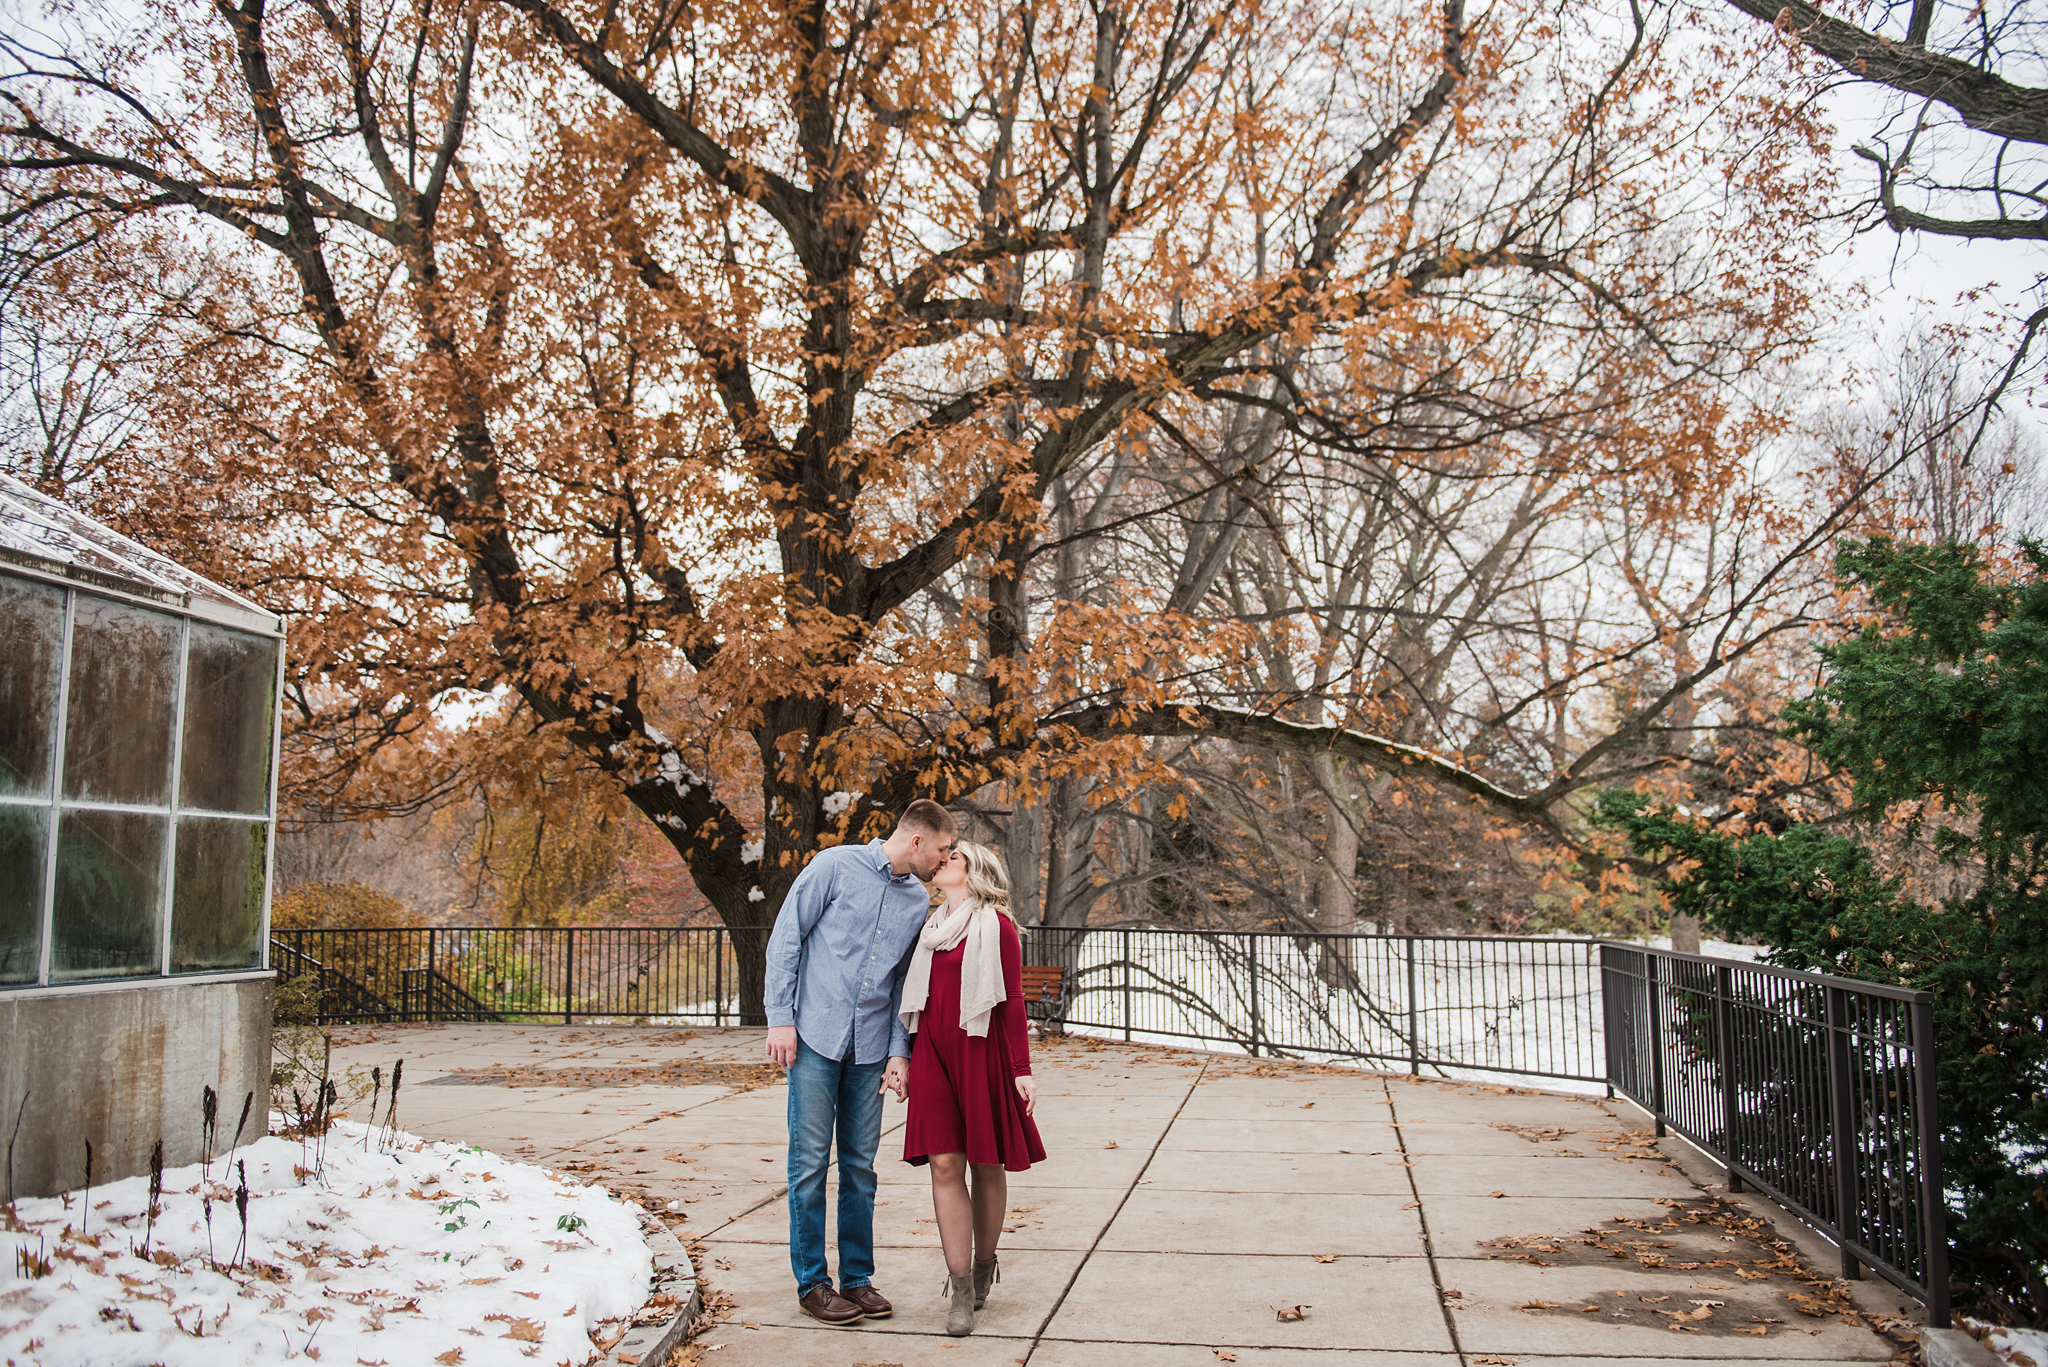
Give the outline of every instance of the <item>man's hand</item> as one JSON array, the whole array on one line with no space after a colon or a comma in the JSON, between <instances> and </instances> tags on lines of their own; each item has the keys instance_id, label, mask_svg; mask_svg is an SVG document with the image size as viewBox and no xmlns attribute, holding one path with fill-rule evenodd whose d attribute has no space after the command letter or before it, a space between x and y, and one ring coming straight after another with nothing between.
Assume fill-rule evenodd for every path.
<instances>
[{"instance_id":1,"label":"man's hand","mask_svg":"<svg viewBox=\"0 0 2048 1367\"><path fill-rule=\"evenodd\" d=\"M769 1058L786 1070L793 1067L798 1051L798 1032L793 1026L770 1027L767 1032L766 1043L766 1052Z\"/></svg>"},{"instance_id":2,"label":"man's hand","mask_svg":"<svg viewBox=\"0 0 2048 1367\"><path fill-rule=\"evenodd\" d=\"M893 1092L899 1102L907 1102L907 1078L909 1059L893 1055L889 1060L883 1076L880 1091L886 1093Z\"/></svg>"},{"instance_id":3,"label":"man's hand","mask_svg":"<svg viewBox=\"0 0 2048 1367\"><path fill-rule=\"evenodd\" d=\"M1035 1080L1032 1075L1020 1075L1014 1079L1017 1090L1023 1102L1026 1116L1034 1114L1036 1093Z\"/></svg>"}]
</instances>

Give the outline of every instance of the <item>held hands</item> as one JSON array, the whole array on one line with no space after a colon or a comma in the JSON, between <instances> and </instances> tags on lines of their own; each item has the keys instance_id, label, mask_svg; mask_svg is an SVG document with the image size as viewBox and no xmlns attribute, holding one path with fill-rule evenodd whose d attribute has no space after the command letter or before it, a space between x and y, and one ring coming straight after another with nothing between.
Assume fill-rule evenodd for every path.
<instances>
[{"instance_id":1,"label":"held hands","mask_svg":"<svg viewBox=\"0 0 2048 1367\"><path fill-rule=\"evenodd\" d=\"M1026 1116L1032 1116L1035 1111L1036 1089L1034 1076L1028 1075L1019 1075L1014 1079L1017 1091L1023 1103Z\"/></svg>"},{"instance_id":2,"label":"held hands","mask_svg":"<svg viewBox=\"0 0 2048 1367\"><path fill-rule=\"evenodd\" d=\"M793 1025L768 1028L766 1040L766 1052L768 1057L786 1070L793 1066L798 1050L798 1033Z\"/></svg>"},{"instance_id":3,"label":"held hands","mask_svg":"<svg viewBox=\"0 0 2048 1367\"><path fill-rule=\"evenodd\" d=\"M907 1076L909 1059L901 1057L891 1057L885 1069L880 1088L879 1093L893 1093L900 1103L907 1101Z\"/></svg>"}]
</instances>

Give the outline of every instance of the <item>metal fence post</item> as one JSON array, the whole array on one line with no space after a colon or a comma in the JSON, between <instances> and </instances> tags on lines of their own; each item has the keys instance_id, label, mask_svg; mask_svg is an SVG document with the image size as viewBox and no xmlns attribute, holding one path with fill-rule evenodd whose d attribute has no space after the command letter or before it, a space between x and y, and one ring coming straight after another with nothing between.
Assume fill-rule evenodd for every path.
<instances>
[{"instance_id":1,"label":"metal fence post","mask_svg":"<svg viewBox=\"0 0 2048 1367\"><path fill-rule=\"evenodd\" d=\"M1645 955L1645 979L1647 993L1652 1090L1654 1132L1659 1138L1668 1134L1664 1116L1666 1110L1662 1014L1660 1010L1659 971L1657 965L1663 961L1654 955Z\"/></svg>"},{"instance_id":2,"label":"metal fence post","mask_svg":"<svg viewBox=\"0 0 2048 1367\"><path fill-rule=\"evenodd\" d=\"M1840 988L1824 988L1827 1069L1836 1209L1836 1231L1842 1278L1859 1279L1862 1275L1861 1265L1850 1249L1850 1241L1860 1233L1860 1200L1854 1156L1856 1129L1849 1073L1847 1004Z\"/></svg>"},{"instance_id":3,"label":"metal fence post","mask_svg":"<svg viewBox=\"0 0 2048 1367\"><path fill-rule=\"evenodd\" d=\"M1732 970L1726 966L1716 967L1716 995L1715 1018L1716 1052L1720 1074L1723 1111L1723 1158L1730 1193L1742 1191L1742 1182L1736 1171L1736 1130L1738 1115L1738 1095L1733 1054L1734 1038L1732 1015Z\"/></svg>"},{"instance_id":4,"label":"metal fence post","mask_svg":"<svg viewBox=\"0 0 2048 1367\"><path fill-rule=\"evenodd\" d=\"M1121 932L1122 989L1122 1012L1124 1040L1128 1043L1132 1037L1132 984L1131 980L1133 965L1131 954L1130 931L1126 929ZM1072 989L1069 984L1066 989L1070 994Z\"/></svg>"},{"instance_id":5,"label":"metal fence post","mask_svg":"<svg viewBox=\"0 0 2048 1367\"><path fill-rule=\"evenodd\" d=\"M723 962L725 927L721 924L714 927L712 948L714 961L714 1021L718 1026L723 1027Z\"/></svg>"},{"instance_id":6,"label":"metal fence post","mask_svg":"<svg viewBox=\"0 0 2048 1367\"><path fill-rule=\"evenodd\" d=\"M1945 1201L1937 1084L1937 1066L1931 995L1911 1002L1916 1080L1921 1214L1929 1327L1946 1328L1950 1325L1950 1299Z\"/></svg>"},{"instance_id":7,"label":"metal fence post","mask_svg":"<svg viewBox=\"0 0 2048 1367\"><path fill-rule=\"evenodd\" d=\"M573 974L575 934L573 926L564 930L565 937L564 956L563 1022L566 1026L571 1023L572 1013Z\"/></svg>"},{"instance_id":8,"label":"metal fence post","mask_svg":"<svg viewBox=\"0 0 2048 1367\"><path fill-rule=\"evenodd\" d=\"M1259 1003L1259 979L1256 934L1247 934L1246 939L1249 975L1250 1035L1251 1039L1250 1052L1253 1058L1259 1057L1261 1030Z\"/></svg>"},{"instance_id":9,"label":"metal fence post","mask_svg":"<svg viewBox=\"0 0 2048 1367\"><path fill-rule=\"evenodd\" d=\"M1410 1072L1419 1076L1420 1054L1418 1024L1416 941L1414 935L1404 937L1405 951L1408 1036Z\"/></svg>"}]
</instances>

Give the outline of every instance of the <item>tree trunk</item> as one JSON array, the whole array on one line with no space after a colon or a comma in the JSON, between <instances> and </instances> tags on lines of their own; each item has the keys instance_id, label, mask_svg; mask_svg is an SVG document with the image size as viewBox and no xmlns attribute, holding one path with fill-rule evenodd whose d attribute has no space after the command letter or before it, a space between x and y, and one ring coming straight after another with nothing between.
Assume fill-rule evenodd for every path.
<instances>
[{"instance_id":1,"label":"tree trunk","mask_svg":"<svg viewBox=\"0 0 2048 1367\"><path fill-rule=\"evenodd\" d=\"M1095 817L1087 806L1079 781L1064 777L1053 782L1049 817L1050 831L1043 924L1050 926L1085 926L1094 898L1092 874Z\"/></svg>"},{"instance_id":2,"label":"tree trunk","mask_svg":"<svg viewBox=\"0 0 2048 1367\"><path fill-rule=\"evenodd\" d=\"M737 993L739 1000L739 1024L749 1026L765 1026L765 953L770 931L769 927L728 927L736 965Z\"/></svg>"},{"instance_id":3,"label":"tree trunk","mask_svg":"<svg viewBox=\"0 0 2048 1367\"><path fill-rule=\"evenodd\" d=\"M1035 800L1027 801L1020 792L1013 802L1013 813L1004 833L1004 857L1010 878L1012 912L1021 926L1039 925L1045 918L1043 866L1046 819L1044 804Z\"/></svg>"},{"instance_id":4,"label":"tree trunk","mask_svg":"<svg viewBox=\"0 0 2048 1367\"><path fill-rule=\"evenodd\" d=\"M1317 931L1326 935L1347 935L1357 932L1355 872L1359 847L1356 819L1346 789L1350 780L1330 754L1317 754L1308 761L1311 777L1324 796L1327 811L1322 859L1316 891L1315 919ZM1324 941L1319 960L1320 977L1332 986L1354 988L1357 983L1351 940Z\"/></svg>"},{"instance_id":5,"label":"tree trunk","mask_svg":"<svg viewBox=\"0 0 2048 1367\"><path fill-rule=\"evenodd\" d=\"M1674 913L1670 919L1670 936L1673 950L1681 952L1696 954L1700 953L1701 938L1699 917Z\"/></svg>"}]
</instances>

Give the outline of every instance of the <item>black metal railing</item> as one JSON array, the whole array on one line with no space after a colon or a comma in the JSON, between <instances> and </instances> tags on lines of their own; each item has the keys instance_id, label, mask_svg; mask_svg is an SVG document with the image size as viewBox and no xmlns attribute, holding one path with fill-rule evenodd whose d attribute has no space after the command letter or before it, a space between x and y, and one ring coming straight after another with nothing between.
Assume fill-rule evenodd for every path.
<instances>
[{"instance_id":1,"label":"black metal railing","mask_svg":"<svg viewBox=\"0 0 2048 1367\"><path fill-rule=\"evenodd\" d=\"M1948 1323L1948 1281L1931 995L1881 984L1610 943L1600 949L1607 1077L1612 1087L1649 1111L1660 1135L1673 1129L1726 1166L1733 1187L1747 1181L1813 1225L1838 1245L1845 1278L1869 1267L1925 1303L1936 1327Z\"/></svg>"},{"instance_id":2,"label":"black metal railing","mask_svg":"<svg viewBox=\"0 0 2048 1367\"><path fill-rule=\"evenodd\" d=\"M1068 969L1066 1024L1131 1040L1196 1044L1262 1055L1383 1062L1418 1071L1490 1073L1603 1083L1599 1039L1597 940L1553 938L1341 935L1035 927L1025 931L1025 959Z\"/></svg>"},{"instance_id":3,"label":"black metal railing","mask_svg":"<svg viewBox=\"0 0 2048 1367\"><path fill-rule=\"evenodd\" d=\"M320 973L319 1016L322 1022L498 1020L569 1022L580 1017L655 1017L720 1024L739 1020L738 980L730 930L718 927L518 927L351 929L283 929L272 931L273 963L285 981L307 971Z\"/></svg>"},{"instance_id":4,"label":"black metal railing","mask_svg":"<svg viewBox=\"0 0 2048 1367\"><path fill-rule=\"evenodd\" d=\"M1185 1043L1265 1055L1389 1062L1410 1068L1602 1082L1596 940L1547 938L1333 935L1039 927L1026 930L1026 961L1067 967L1067 1026L1141 1041ZM684 927L316 929L274 931L274 962L286 979L312 969L322 973L321 1018L328 1021L527 1020L646 1016L721 1024L739 1019L736 963L728 927Z\"/></svg>"}]
</instances>

